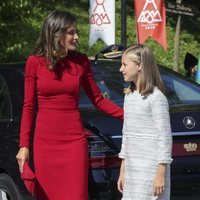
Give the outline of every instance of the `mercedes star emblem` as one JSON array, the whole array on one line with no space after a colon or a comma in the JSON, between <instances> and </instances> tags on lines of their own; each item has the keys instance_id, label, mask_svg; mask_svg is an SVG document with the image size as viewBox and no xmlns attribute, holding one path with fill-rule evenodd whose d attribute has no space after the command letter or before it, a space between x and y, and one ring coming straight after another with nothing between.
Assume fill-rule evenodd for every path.
<instances>
[{"instance_id":1,"label":"mercedes star emblem","mask_svg":"<svg viewBox=\"0 0 200 200\"><path fill-rule=\"evenodd\" d=\"M193 129L195 126L195 121L192 117L188 116L186 116L183 120L183 122L184 126L188 129Z\"/></svg>"}]
</instances>

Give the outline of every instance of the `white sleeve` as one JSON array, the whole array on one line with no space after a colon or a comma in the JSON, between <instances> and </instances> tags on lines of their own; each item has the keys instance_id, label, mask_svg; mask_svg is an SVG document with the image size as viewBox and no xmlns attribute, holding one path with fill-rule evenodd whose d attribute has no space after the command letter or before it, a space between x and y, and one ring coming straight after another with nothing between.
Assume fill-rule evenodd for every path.
<instances>
[{"instance_id":1,"label":"white sleeve","mask_svg":"<svg viewBox=\"0 0 200 200\"><path fill-rule=\"evenodd\" d=\"M172 137L169 112L169 107L167 99L161 92L158 92L155 97L155 98L152 102L152 114L153 120L157 130L158 146L158 163L171 163L172 161L172 157L171 159L172 153Z\"/></svg>"}]
</instances>

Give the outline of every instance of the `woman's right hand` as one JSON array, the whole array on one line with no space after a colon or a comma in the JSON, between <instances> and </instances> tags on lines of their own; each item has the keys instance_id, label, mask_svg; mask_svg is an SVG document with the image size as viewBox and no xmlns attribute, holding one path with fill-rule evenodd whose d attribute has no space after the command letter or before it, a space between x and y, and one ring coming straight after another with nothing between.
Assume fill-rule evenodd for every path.
<instances>
[{"instance_id":1,"label":"woman's right hand","mask_svg":"<svg viewBox=\"0 0 200 200\"><path fill-rule=\"evenodd\" d=\"M17 155L16 156L18 162L20 173L23 173L23 170L25 162L28 161L29 157L29 149L26 147L20 147L20 148Z\"/></svg>"}]
</instances>

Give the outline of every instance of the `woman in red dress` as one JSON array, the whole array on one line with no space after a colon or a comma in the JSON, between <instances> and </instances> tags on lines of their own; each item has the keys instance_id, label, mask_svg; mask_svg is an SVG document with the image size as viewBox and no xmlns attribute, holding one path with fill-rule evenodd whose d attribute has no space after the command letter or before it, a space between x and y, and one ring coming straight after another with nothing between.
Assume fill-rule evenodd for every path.
<instances>
[{"instance_id":1,"label":"woman in red dress","mask_svg":"<svg viewBox=\"0 0 200 200\"><path fill-rule=\"evenodd\" d=\"M86 55L76 52L78 42L77 25L75 17L68 12L54 11L44 21L40 37L37 43L35 53L27 59L25 71L25 93L20 135L20 148L17 156L20 172L23 173L24 168L29 159L30 135L33 123L35 102L37 101L38 105L38 110L35 127L33 145L35 177L36 177L36 186L35 193L38 200L88 200L88 158L87 139L81 119L78 107L80 86L83 88L91 100L95 107L114 117L123 119L123 112L122 108L103 97L94 80L90 67L89 61Z\"/></svg>"}]
</instances>

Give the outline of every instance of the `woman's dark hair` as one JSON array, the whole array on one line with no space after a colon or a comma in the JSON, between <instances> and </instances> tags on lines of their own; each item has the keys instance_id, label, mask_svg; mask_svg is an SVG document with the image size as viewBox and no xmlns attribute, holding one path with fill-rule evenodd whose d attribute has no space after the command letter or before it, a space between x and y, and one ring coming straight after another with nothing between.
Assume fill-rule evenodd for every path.
<instances>
[{"instance_id":1,"label":"woman's dark hair","mask_svg":"<svg viewBox=\"0 0 200 200\"><path fill-rule=\"evenodd\" d=\"M67 12L63 11L54 11L48 15L44 21L42 27L41 31L40 36L37 41L34 53L44 57L46 58L48 62L48 66L50 70L54 70L54 68L59 59L66 56L66 50L64 45L64 41L65 35L68 29L72 24L77 23L77 21L75 17L71 14Z\"/></svg>"}]
</instances>

